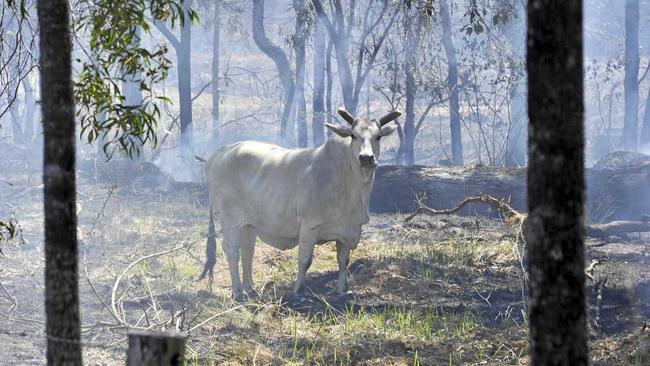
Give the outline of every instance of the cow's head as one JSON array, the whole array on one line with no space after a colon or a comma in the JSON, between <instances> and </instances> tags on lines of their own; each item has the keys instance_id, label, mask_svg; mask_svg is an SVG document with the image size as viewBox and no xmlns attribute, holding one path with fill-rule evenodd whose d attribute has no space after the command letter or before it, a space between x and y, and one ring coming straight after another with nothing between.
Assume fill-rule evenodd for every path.
<instances>
[{"instance_id":1,"label":"cow's head","mask_svg":"<svg viewBox=\"0 0 650 366\"><path fill-rule=\"evenodd\" d=\"M380 151L380 141L381 137L389 135L395 131L396 125L386 125L401 115L399 111L393 111L387 114L378 120L374 119L369 120L364 118L355 118L344 109L340 108L337 113L351 126L331 125L326 123L326 127L338 135L345 138L350 137L352 140L350 144L351 152L362 168L374 170L376 168Z\"/></svg>"}]
</instances>

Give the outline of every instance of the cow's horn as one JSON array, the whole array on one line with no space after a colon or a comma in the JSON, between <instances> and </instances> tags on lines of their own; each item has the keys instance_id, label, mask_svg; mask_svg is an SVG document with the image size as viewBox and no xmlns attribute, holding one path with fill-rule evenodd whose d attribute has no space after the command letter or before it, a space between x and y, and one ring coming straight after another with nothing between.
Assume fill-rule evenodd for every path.
<instances>
[{"instance_id":1,"label":"cow's horn","mask_svg":"<svg viewBox=\"0 0 650 366\"><path fill-rule=\"evenodd\" d=\"M354 118L342 107L338 109L338 114L351 125L354 125Z\"/></svg>"},{"instance_id":2,"label":"cow's horn","mask_svg":"<svg viewBox=\"0 0 650 366\"><path fill-rule=\"evenodd\" d=\"M397 111L393 111L383 116L379 121L380 126L383 126L388 123L399 117L401 114L401 112Z\"/></svg>"}]
</instances>

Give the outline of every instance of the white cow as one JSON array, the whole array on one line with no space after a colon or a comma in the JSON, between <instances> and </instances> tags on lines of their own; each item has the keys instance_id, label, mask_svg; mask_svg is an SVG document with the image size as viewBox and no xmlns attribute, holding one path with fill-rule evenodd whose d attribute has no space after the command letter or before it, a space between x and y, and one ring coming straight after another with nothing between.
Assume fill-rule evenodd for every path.
<instances>
[{"instance_id":1,"label":"white cow","mask_svg":"<svg viewBox=\"0 0 650 366\"><path fill-rule=\"evenodd\" d=\"M362 225L369 221L368 203L380 149L380 138L394 132L396 126L387 124L399 116L401 112L393 111L378 120L354 118L343 109L339 109L340 116L349 123L350 127L325 124L336 134L320 147L305 149L288 149L265 143L249 141L227 145L214 154L207 162L207 172L211 217L213 209L218 212L223 234L223 249L227 258L232 282L233 298L241 299L244 292L249 295L254 293L252 278L252 263L256 238L282 251L299 246L298 276L293 290L296 295L302 295L305 285L305 275L311 264L315 245L336 240L339 274L336 290L339 295L348 292L347 269L350 251L356 248L360 239ZM211 234L208 241L207 260L201 278L209 274L209 287L212 281L212 272L216 259L213 223L210 217ZM240 256L243 269L243 282L239 274Z\"/></svg>"}]
</instances>

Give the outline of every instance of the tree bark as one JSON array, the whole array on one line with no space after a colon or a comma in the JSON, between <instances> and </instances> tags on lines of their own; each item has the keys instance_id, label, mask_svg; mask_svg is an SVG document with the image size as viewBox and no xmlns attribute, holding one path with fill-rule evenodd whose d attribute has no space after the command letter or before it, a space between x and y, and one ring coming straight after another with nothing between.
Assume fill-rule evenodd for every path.
<instances>
[{"instance_id":1,"label":"tree bark","mask_svg":"<svg viewBox=\"0 0 650 366\"><path fill-rule=\"evenodd\" d=\"M625 72L624 87L625 109L623 133L621 143L623 149L636 152L638 143L638 117L639 95L638 77L639 71L639 0L626 0L625 9Z\"/></svg>"},{"instance_id":2,"label":"tree bark","mask_svg":"<svg viewBox=\"0 0 650 366\"><path fill-rule=\"evenodd\" d=\"M212 119L212 132L211 136L212 144L212 149L216 149L219 143L220 131L220 120L219 109L221 93L220 92L220 48L221 8L221 0L214 0L213 39L212 62L212 109L211 113Z\"/></svg>"},{"instance_id":3,"label":"tree bark","mask_svg":"<svg viewBox=\"0 0 650 366\"><path fill-rule=\"evenodd\" d=\"M529 214L526 232L529 267L529 326L531 365L589 365L586 319L584 224L584 158L582 16L582 1L535 0L528 8L528 33L527 66L529 78L529 137L528 202Z\"/></svg>"},{"instance_id":4,"label":"tree bark","mask_svg":"<svg viewBox=\"0 0 650 366\"><path fill-rule=\"evenodd\" d=\"M306 120L305 81L306 38L309 36L308 13L304 1L306 0L294 0L294 9L296 12L296 17L294 45L296 67L295 96L294 94L296 109L296 119L298 142L298 147L307 147L308 143L308 134Z\"/></svg>"},{"instance_id":5,"label":"tree bark","mask_svg":"<svg viewBox=\"0 0 650 366\"><path fill-rule=\"evenodd\" d=\"M312 108L313 112L312 121L312 136L314 146L318 146L324 143L325 139L324 131L325 113L325 80L326 34L322 24L321 18L317 16L314 21L313 44L314 51L313 66L313 85Z\"/></svg>"},{"instance_id":6,"label":"tree bark","mask_svg":"<svg viewBox=\"0 0 650 366\"><path fill-rule=\"evenodd\" d=\"M464 165L460 117L458 82L458 64L456 56L456 52L453 44L451 18L450 5L447 0L440 0L440 13L443 33L442 39L447 59L448 68L447 85L449 96L451 144L452 146L452 160L455 165L460 166Z\"/></svg>"},{"instance_id":7,"label":"tree bark","mask_svg":"<svg viewBox=\"0 0 650 366\"><path fill-rule=\"evenodd\" d=\"M275 64L282 84L284 96L284 103L281 122L281 138L283 146L294 147L296 144L296 138L294 120L294 102L295 85L291 73L289 61L284 51L279 47L271 42L265 34L264 23L264 14L265 0L253 0L252 30L254 40L259 49L269 57Z\"/></svg>"},{"instance_id":8,"label":"tree bark","mask_svg":"<svg viewBox=\"0 0 650 366\"><path fill-rule=\"evenodd\" d=\"M77 262L77 234L75 164L75 111L73 97L71 58L72 46L70 28L69 3L64 0L39 0L37 6L40 40L41 97L43 120L44 148L43 173L44 187L45 275L45 302L47 345L47 359L49 365L82 365L80 337L80 321Z\"/></svg>"}]
</instances>

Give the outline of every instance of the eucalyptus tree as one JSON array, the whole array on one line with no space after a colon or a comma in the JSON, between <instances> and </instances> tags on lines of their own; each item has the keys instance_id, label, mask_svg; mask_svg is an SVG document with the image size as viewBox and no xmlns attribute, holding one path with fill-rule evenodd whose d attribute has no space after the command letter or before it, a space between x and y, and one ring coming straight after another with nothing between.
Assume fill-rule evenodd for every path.
<instances>
[{"instance_id":1,"label":"eucalyptus tree","mask_svg":"<svg viewBox=\"0 0 650 366\"><path fill-rule=\"evenodd\" d=\"M80 67L74 81L77 112L81 126L81 135L89 142L102 141L104 151L110 158L116 150L121 150L130 156L141 153L142 146L149 142L155 147L157 143L156 128L162 106L172 101L156 92L156 86L166 79L172 63L167 57L167 47L163 44L146 45L136 41L150 35L153 24L166 23L173 27L177 25L187 28L190 21L198 19L196 13L188 7L187 3L179 0L81 0L75 10L77 15L74 21L76 46L82 50L78 60ZM134 75L139 75L139 88L142 94L140 102L134 106L132 98L128 102L120 87L120 83L129 79Z\"/></svg>"},{"instance_id":2,"label":"eucalyptus tree","mask_svg":"<svg viewBox=\"0 0 650 366\"><path fill-rule=\"evenodd\" d=\"M625 77L624 84L625 108L623 134L621 138L621 144L623 148L632 151L636 151L638 144L638 117L639 95L639 82L638 84L640 58L639 57L639 0L626 0L625 5Z\"/></svg>"},{"instance_id":3,"label":"eucalyptus tree","mask_svg":"<svg viewBox=\"0 0 650 366\"><path fill-rule=\"evenodd\" d=\"M267 37L264 24L265 4L265 0L253 0L252 25L253 38L258 48L274 62L283 88L283 107L281 121L281 140L283 145L288 146L296 146L294 97L295 91L295 85L289 60L289 58L283 49L275 44Z\"/></svg>"},{"instance_id":4,"label":"eucalyptus tree","mask_svg":"<svg viewBox=\"0 0 650 366\"><path fill-rule=\"evenodd\" d=\"M317 15L324 25L332 41L336 57L337 70L344 104L349 113L354 115L358 109L360 95L365 82L373 67L383 44L398 17L402 1L395 2L388 0L350 1L344 6L341 0L333 0L329 15L321 0L311 0Z\"/></svg>"},{"instance_id":5,"label":"eucalyptus tree","mask_svg":"<svg viewBox=\"0 0 650 366\"><path fill-rule=\"evenodd\" d=\"M80 312L79 305L75 164L75 117L74 96L72 80L72 40L70 28L70 14L67 0L39 0L37 8L39 28L41 87L44 145L43 176L44 221L45 237L45 305L46 321L47 361L49 365L82 365L82 358L80 335Z\"/></svg>"}]
</instances>

